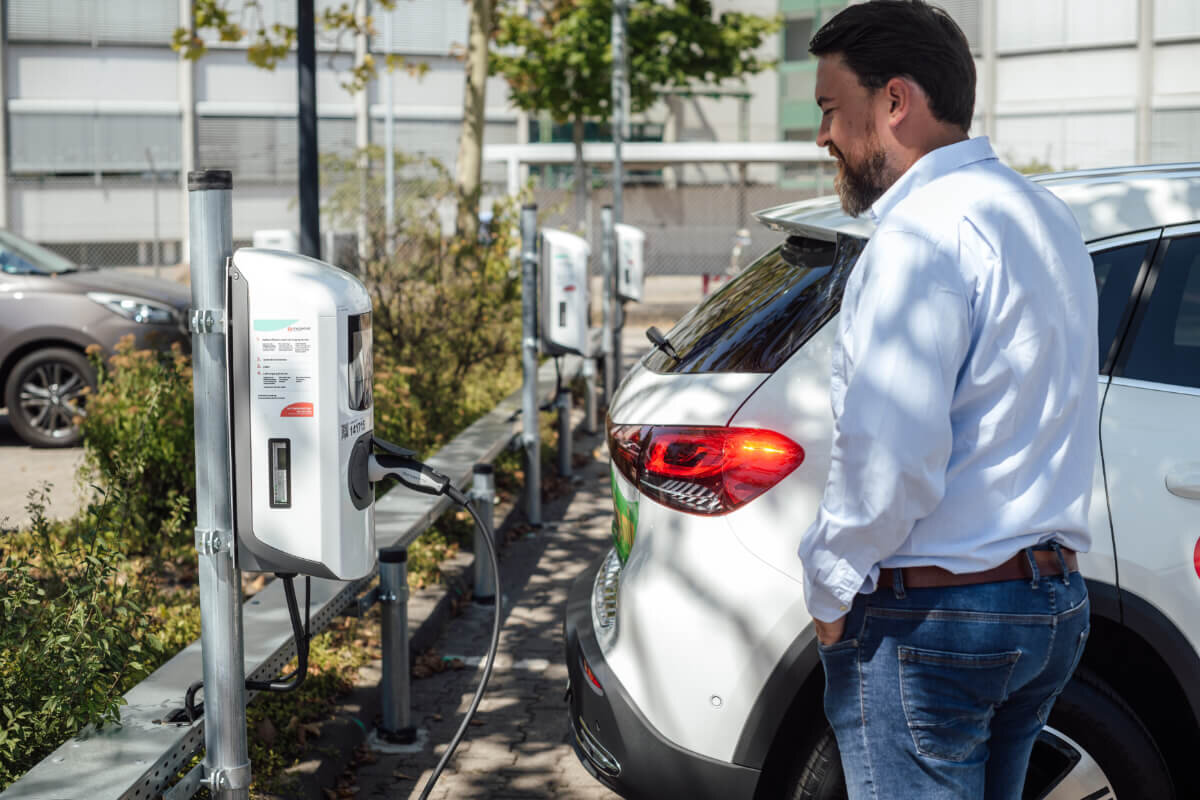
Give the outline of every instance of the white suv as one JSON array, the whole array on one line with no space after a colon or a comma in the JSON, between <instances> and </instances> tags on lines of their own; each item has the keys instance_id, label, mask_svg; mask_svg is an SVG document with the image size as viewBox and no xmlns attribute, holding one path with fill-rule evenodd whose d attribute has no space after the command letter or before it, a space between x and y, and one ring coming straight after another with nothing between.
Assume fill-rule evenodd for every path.
<instances>
[{"instance_id":1,"label":"white suv","mask_svg":"<svg viewBox=\"0 0 1200 800\"><path fill-rule=\"evenodd\" d=\"M766 210L757 217L787 239L686 315L626 377L609 406L608 434L614 502L614 549L585 573L572 590L566 617L570 718L578 756L600 781L629 798L833 798L846 796L835 741L822 713L823 674L802 592L797 542L815 516L828 471L833 423L829 397L831 350L842 288L872 228L868 221L846 217L832 200L819 200ZM1057 704L1032 759L1024 797L1060 800L1200 798L1200 518L1200 164L1060 173L1037 179L1072 207L1093 256L1099 300L1100 458L1095 468L1091 521L1095 547L1079 560L1090 591L1093 629L1080 668Z\"/></svg>"}]
</instances>

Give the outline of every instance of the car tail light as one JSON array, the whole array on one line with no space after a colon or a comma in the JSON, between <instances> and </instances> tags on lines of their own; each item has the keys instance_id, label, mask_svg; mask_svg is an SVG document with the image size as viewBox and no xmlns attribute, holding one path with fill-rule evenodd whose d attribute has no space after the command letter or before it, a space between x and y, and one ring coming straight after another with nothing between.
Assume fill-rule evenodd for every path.
<instances>
[{"instance_id":1,"label":"car tail light","mask_svg":"<svg viewBox=\"0 0 1200 800\"><path fill-rule=\"evenodd\" d=\"M609 432L610 453L617 468L647 496L671 508L700 515L717 515L727 513L749 502L776 484L803 462L804 450L785 436L769 430L731 427L631 426L611 426Z\"/></svg>"}]
</instances>

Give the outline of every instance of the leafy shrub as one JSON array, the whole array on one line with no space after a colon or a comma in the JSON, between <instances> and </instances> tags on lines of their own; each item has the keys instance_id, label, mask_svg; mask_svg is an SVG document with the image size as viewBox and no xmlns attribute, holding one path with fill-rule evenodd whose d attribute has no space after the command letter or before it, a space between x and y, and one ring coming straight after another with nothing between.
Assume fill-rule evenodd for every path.
<instances>
[{"instance_id":1,"label":"leafy shrub","mask_svg":"<svg viewBox=\"0 0 1200 800\"><path fill-rule=\"evenodd\" d=\"M0 789L17 778L82 727L117 721L124 691L147 675L162 657L162 642L152 633L142 600L143 587L123 570L125 556L110 544L103 532L121 504L114 492L88 509L88 518L98 523L91 527L54 524L45 518L46 489L27 506L32 517L31 530L23 536L7 531L0 543Z\"/></svg>"},{"instance_id":2,"label":"leafy shrub","mask_svg":"<svg viewBox=\"0 0 1200 800\"><path fill-rule=\"evenodd\" d=\"M513 254L518 247L517 206L510 198L495 204L488 234L475 242L453 237L444 227L442 211L454 201L454 184L444 167L435 160L398 158L396 222L389 232L377 201L384 196L382 170L373 171L364 193L358 158L325 157L323 183L331 188L325 211L335 228L355 228L361 214L368 220L368 242L351 267L372 294L376 380L375 427L380 436L423 453L430 453L520 385L520 273L514 267ZM382 160L379 148L367 148L365 155L375 162Z\"/></svg>"},{"instance_id":3,"label":"leafy shrub","mask_svg":"<svg viewBox=\"0 0 1200 800\"><path fill-rule=\"evenodd\" d=\"M119 546L131 553L153 555L161 553L164 547L188 545L194 521L195 486L192 370L190 360L176 343L169 351L135 350L132 336L121 339L107 363L100 358L98 349L88 350L98 373L98 387L89 402L81 425L85 449L84 476L105 491L123 486L122 530L115 532Z\"/></svg>"}]
</instances>

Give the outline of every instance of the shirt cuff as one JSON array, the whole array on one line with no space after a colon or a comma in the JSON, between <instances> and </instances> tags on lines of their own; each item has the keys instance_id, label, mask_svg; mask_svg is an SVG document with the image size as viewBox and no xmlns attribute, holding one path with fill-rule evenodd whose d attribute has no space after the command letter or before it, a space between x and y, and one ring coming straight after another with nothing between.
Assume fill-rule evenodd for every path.
<instances>
[{"instance_id":1,"label":"shirt cuff","mask_svg":"<svg viewBox=\"0 0 1200 800\"><path fill-rule=\"evenodd\" d=\"M810 615L815 619L825 622L833 622L846 615L865 580L864 576L860 576L849 564L843 561L833 571L825 582L817 582L806 569L804 579L805 602Z\"/></svg>"}]
</instances>

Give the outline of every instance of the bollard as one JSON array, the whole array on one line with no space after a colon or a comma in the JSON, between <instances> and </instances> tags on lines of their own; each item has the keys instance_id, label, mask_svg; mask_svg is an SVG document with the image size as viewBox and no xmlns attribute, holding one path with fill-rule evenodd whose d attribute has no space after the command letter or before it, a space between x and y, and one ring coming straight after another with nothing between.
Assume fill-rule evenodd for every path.
<instances>
[{"instance_id":1,"label":"bollard","mask_svg":"<svg viewBox=\"0 0 1200 800\"><path fill-rule=\"evenodd\" d=\"M572 433L570 421L571 405L571 392L565 388L559 392L556 402L558 414L558 471L561 477L570 479L571 474Z\"/></svg>"},{"instance_id":2,"label":"bollard","mask_svg":"<svg viewBox=\"0 0 1200 800\"><path fill-rule=\"evenodd\" d=\"M585 383L585 406L584 429L589 435L594 435L597 431L596 363L592 356L584 357L582 370Z\"/></svg>"},{"instance_id":3,"label":"bollard","mask_svg":"<svg viewBox=\"0 0 1200 800\"><path fill-rule=\"evenodd\" d=\"M227 399L226 292L226 260L232 256L232 175L223 169L188 172L189 244L191 257L193 384L194 398L197 526L195 532L198 559L204 692L204 782L215 799L240 800L248 799L251 776L245 713L245 683L241 596L241 573L235 558Z\"/></svg>"},{"instance_id":4,"label":"bollard","mask_svg":"<svg viewBox=\"0 0 1200 800\"><path fill-rule=\"evenodd\" d=\"M407 583L407 548L387 548L379 550L379 600L381 604L382 673L381 690L382 722L379 732L379 737L391 743L408 744L416 740L416 732L411 720L411 695L409 639L407 608L409 593Z\"/></svg>"},{"instance_id":5,"label":"bollard","mask_svg":"<svg viewBox=\"0 0 1200 800\"><path fill-rule=\"evenodd\" d=\"M529 524L535 528L541 526L541 465L540 420L537 390L537 365L538 349L536 308L538 280L537 273L537 204L527 204L522 207L520 220L522 273L522 360L523 378L521 442L526 456L526 516Z\"/></svg>"},{"instance_id":6,"label":"bollard","mask_svg":"<svg viewBox=\"0 0 1200 800\"><path fill-rule=\"evenodd\" d=\"M616 298L613 290L615 283L616 268L614 256L615 240L612 206L602 206L601 214L602 232L601 239L602 271L602 303L603 323L601 341L601 351L603 359L603 387L605 404L610 405L615 386L613 364L613 343L614 339Z\"/></svg>"},{"instance_id":7,"label":"bollard","mask_svg":"<svg viewBox=\"0 0 1200 800\"><path fill-rule=\"evenodd\" d=\"M487 605L496 603L496 583L487 554L486 543L481 539L488 534L476 524L474 544L474 567L473 598L476 603ZM473 467L473 483L470 498L477 512L489 530L493 530L493 515L495 490L493 465L480 463Z\"/></svg>"}]
</instances>

